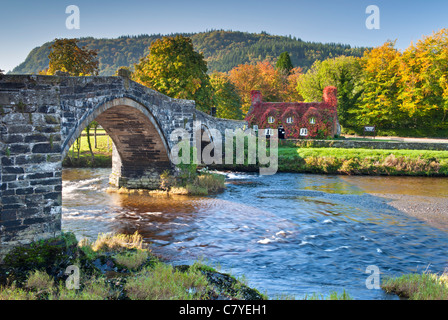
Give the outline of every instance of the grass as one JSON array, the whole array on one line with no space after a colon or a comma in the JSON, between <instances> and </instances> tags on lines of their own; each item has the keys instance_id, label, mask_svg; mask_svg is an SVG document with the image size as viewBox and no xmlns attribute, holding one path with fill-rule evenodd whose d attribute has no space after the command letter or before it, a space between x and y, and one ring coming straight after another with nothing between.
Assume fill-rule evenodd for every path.
<instances>
[{"instance_id":1,"label":"grass","mask_svg":"<svg viewBox=\"0 0 448 320\"><path fill-rule=\"evenodd\" d=\"M306 295L304 299L305 300L353 300L353 299L344 289L342 293L339 293L335 291L334 291L329 294L329 296L325 297L324 295L320 294L316 294L316 293L310 296Z\"/></svg>"},{"instance_id":2,"label":"grass","mask_svg":"<svg viewBox=\"0 0 448 320\"><path fill-rule=\"evenodd\" d=\"M382 289L389 293L397 294L398 296L412 300L448 300L448 274L439 275L428 273L424 273L420 274L409 274L393 278L385 279L381 285Z\"/></svg>"},{"instance_id":3,"label":"grass","mask_svg":"<svg viewBox=\"0 0 448 320\"><path fill-rule=\"evenodd\" d=\"M123 266L130 270L136 270L140 267L148 260L149 256L150 256L148 251L146 250L141 250L141 249L134 252L127 252L118 254L114 256L114 258L118 265Z\"/></svg>"},{"instance_id":4,"label":"grass","mask_svg":"<svg viewBox=\"0 0 448 320\"><path fill-rule=\"evenodd\" d=\"M87 249L86 251L100 252L117 250L120 251L126 249L137 249L142 250L144 249L143 240L142 236L136 232L132 235L120 234L100 234L97 239L97 240L92 243L85 239L82 240L79 245L81 247L90 247L91 249Z\"/></svg>"},{"instance_id":5,"label":"grass","mask_svg":"<svg viewBox=\"0 0 448 320\"><path fill-rule=\"evenodd\" d=\"M0 285L0 301L13 300L37 300L37 297L35 293L24 289L18 288L14 285L10 287L1 287Z\"/></svg>"},{"instance_id":6,"label":"grass","mask_svg":"<svg viewBox=\"0 0 448 320\"><path fill-rule=\"evenodd\" d=\"M34 271L30 273L27 280L26 285L27 288L39 291L47 290L48 288L52 288L54 285L54 279L47 274L46 272L39 270L34 270Z\"/></svg>"},{"instance_id":7,"label":"grass","mask_svg":"<svg viewBox=\"0 0 448 320\"><path fill-rule=\"evenodd\" d=\"M288 172L300 172L338 174L391 175L445 176L448 176L448 151L397 150L365 149L325 148L311 148L281 147L278 149L279 159L279 171Z\"/></svg>"},{"instance_id":8,"label":"grass","mask_svg":"<svg viewBox=\"0 0 448 320\"><path fill-rule=\"evenodd\" d=\"M191 268L186 272L182 272L173 268L173 266L160 263L156 263L152 268L146 268L127 281L125 288L128 295L131 300L194 300L207 298L208 284L207 278L196 268Z\"/></svg>"},{"instance_id":9,"label":"grass","mask_svg":"<svg viewBox=\"0 0 448 320\"><path fill-rule=\"evenodd\" d=\"M92 150L95 156L94 162L92 162L92 158L88 146L87 136L82 135L80 139L79 157L78 159L77 141L72 145L67 156L63 162L63 166L68 167L111 167L112 159L112 140L106 135L104 130L97 130L97 145L96 149L94 143L93 130L91 133L91 138Z\"/></svg>"}]
</instances>

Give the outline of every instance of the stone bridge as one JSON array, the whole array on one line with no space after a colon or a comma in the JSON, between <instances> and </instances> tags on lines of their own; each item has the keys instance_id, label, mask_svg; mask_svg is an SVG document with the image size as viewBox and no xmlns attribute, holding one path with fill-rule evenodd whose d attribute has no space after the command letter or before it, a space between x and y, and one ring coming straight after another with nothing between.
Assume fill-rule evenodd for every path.
<instances>
[{"instance_id":1,"label":"stone bridge","mask_svg":"<svg viewBox=\"0 0 448 320\"><path fill-rule=\"evenodd\" d=\"M11 247L54 236L61 231L62 195L62 162L71 146L88 124L95 120L106 130L113 142L113 165L110 183L119 187L155 189L159 186L159 176L162 171L173 168L170 152L176 142L170 140L170 133L177 128L184 128L193 136L194 123L200 122L203 130L216 129L224 136L225 129L245 128L247 122L218 119L196 110L194 101L173 99L134 82L125 77L71 77L20 75L0 76L0 156L1 160L0 179L0 260Z\"/></svg>"}]
</instances>

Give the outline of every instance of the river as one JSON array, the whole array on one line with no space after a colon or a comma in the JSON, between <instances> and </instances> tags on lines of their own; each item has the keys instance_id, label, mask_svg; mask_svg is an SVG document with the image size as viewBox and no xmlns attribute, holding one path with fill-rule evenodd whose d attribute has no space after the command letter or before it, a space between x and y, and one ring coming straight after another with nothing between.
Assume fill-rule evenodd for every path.
<instances>
[{"instance_id":1,"label":"river","mask_svg":"<svg viewBox=\"0 0 448 320\"><path fill-rule=\"evenodd\" d=\"M448 179L408 178L352 177L281 173L271 176L241 173L227 173L227 189L221 194L204 197L127 195L106 192L110 169L63 169L63 206L62 229L76 233L78 239L85 237L95 239L99 233L131 233L138 231L151 246L153 252L174 264L188 264L200 259L224 272L245 278L249 284L274 299L286 294L299 299L314 293L327 295L332 291L341 292L345 289L354 299L398 299L379 290L366 288L366 281L370 274L365 272L368 266L377 266L381 273L380 278L414 272L443 272L448 265L448 231L430 225L391 206L385 198L373 195L377 191L384 193L404 193L414 196L430 196L447 197Z\"/></svg>"}]
</instances>

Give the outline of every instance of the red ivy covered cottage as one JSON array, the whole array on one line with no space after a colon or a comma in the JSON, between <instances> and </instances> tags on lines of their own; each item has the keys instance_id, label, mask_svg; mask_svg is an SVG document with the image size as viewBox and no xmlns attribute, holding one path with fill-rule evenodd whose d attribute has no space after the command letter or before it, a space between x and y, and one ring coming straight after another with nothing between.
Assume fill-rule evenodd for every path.
<instances>
[{"instance_id":1,"label":"red ivy covered cottage","mask_svg":"<svg viewBox=\"0 0 448 320\"><path fill-rule=\"evenodd\" d=\"M265 130L266 135L270 135L282 125L285 131L284 138L289 139L320 138L334 137L335 135L340 134L340 128L337 115L337 89L334 87L325 87L323 94L323 102L307 103L291 102L293 103L265 102L262 101L262 95L260 91L251 91L252 105L246 117L246 119L251 127L259 128L257 130Z\"/></svg>"}]
</instances>

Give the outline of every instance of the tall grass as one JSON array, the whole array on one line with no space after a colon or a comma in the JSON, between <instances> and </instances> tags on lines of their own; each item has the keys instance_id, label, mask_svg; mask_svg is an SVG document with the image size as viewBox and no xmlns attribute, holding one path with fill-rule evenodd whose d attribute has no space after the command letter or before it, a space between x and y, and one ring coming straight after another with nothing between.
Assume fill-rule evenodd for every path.
<instances>
[{"instance_id":1,"label":"tall grass","mask_svg":"<svg viewBox=\"0 0 448 320\"><path fill-rule=\"evenodd\" d=\"M382 289L389 293L394 293L401 297L407 298L411 300L448 300L448 274L439 275L428 273L423 273L421 274L409 274L394 278L385 279L381 285Z\"/></svg>"},{"instance_id":2,"label":"tall grass","mask_svg":"<svg viewBox=\"0 0 448 320\"><path fill-rule=\"evenodd\" d=\"M130 299L135 300L186 300L203 299L207 291L208 282L205 276L196 268L191 268L186 272L182 272L174 269L173 266L161 263L157 263L151 268L146 268L127 281L125 289Z\"/></svg>"}]
</instances>

